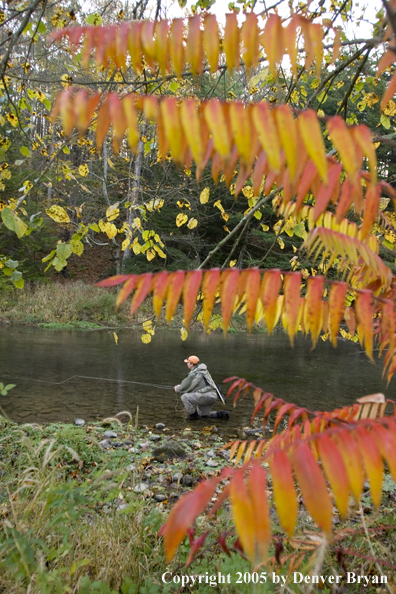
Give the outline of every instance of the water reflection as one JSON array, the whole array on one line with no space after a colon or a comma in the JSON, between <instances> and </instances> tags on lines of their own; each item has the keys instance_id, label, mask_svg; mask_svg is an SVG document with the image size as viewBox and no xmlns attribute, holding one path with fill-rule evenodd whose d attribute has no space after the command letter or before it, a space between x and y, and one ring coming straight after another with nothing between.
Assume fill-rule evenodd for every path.
<instances>
[{"instance_id":1,"label":"water reflection","mask_svg":"<svg viewBox=\"0 0 396 594\"><path fill-rule=\"evenodd\" d=\"M382 377L382 360L373 366L355 343L341 342L336 350L329 343L320 341L314 352L310 353L310 342L299 336L293 350L283 332L270 337L263 334L247 335L230 335L225 338L220 334L191 333L185 342L181 341L177 332L158 332L150 344L142 345L139 332L127 330L118 332L119 340L116 346L112 331L63 331L21 327L2 327L0 333L0 381L18 384L1 402L6 413L17 422L72 421L78 416L90 421L99 416L109 416L126 409L134 414L138 405L140 421L145 424L163 422L173 429L186 425L184 409L174 391L125 382L130 381L172 386L181 381L188 371L183 361L189 354L197 354L219 383L225 378L234 375L244 377L277 396L312 409L330 409L350 403L360 396L380 391L395 399L394 379L388 388ZM234 434L237 428L249 425L253 407L250 399L239 402L228 423L218 421L219 430L228 435ZM33 380L60 382L74 375L89 376L97 379L75 378L65 383L52 385Z\"/></svg>"}]
</instances>

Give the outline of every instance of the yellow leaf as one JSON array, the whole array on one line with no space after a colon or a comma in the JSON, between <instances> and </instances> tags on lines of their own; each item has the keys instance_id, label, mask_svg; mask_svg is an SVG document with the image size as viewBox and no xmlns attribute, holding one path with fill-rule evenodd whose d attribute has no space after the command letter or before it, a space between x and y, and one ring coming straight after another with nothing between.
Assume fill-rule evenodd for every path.
<instances>
[{"instance_id":1,"label":"yellow leaf","mask_svg":"<svg viewBox=\"0 0 396 594\"><path fill-rule=\"evenodd\" d=\"M154 244L154 248L156 252L157 252L160 257L165 259L166 257L166 255L161 249L158 245Z\"/></svg>"},{"instance_id":2,"label":"yellow leaf","mask_svg":"<svg viewBox=\"0 0 396 594\"><path fill-rule=\"evenodd\" d=\"M114 169L114 165L110 159L111 158L107 158L107 163L108 163L110 167Z\"/></svg>"},{"instance_id":3,"label":"yellow leaf","mask_svg":"<svg viewBox=\"0 0 396 594\"><path fill-rule=\"evenodd\" d=\"M51 218L56 222L61 223L70 223L70 219L65 209L62 207L58 205L54 205L47 209L46 210L47 215Z\"/></svg>"},{"instance_id":4,"label":"yellow leaf","mask_svg":"<svg viewBox=\"0 0 396 594\"><path fill-rule=\"evenodd\" d=\"M112 221L116 219L119 215L120 212L118 207L119 203L120 202L116 202L116 203L112 205L109 207L108 208L106 212L106 217L108 221Z\"/></svg>"},{"instance_id":5,"label":"yellow leaf","mask_svg":"<svg viewBox=\"0 0 396 594\"><path fill-rule=\"evenodd\" d=\"M114 331L113 334L116 345L118 344L118 337L116 333Z\"/></svg>"},{"instance_id":6,"label":"yellow leaf","mask_svg":"<svg viewBox=\"0 0 396 594\"><path fill-rule=\"evenodd\" d=\"M196 218L190 218L190 220L188 222L187 226L189 229L193 229L197 226L198 222Z\"/></svg>"},{"instance_id":7,"label":"yellow leaf","mask_svg":"<svg viewBox=\"0 0 396 594\"><path fill-rule=\"evenodd\" d=\"M145 344L147 344L151 342L151 335L149 334L143 334L141 337L141 341Z\"/></svg>"},{"instance_id":8,"label":"yellow leaf","mask_svg":"<svg viewBox=\"0 0 396 594\"><path fill-rule=\"evenodd\" d=\"M188 331L183 326L180 331L181 335L181 338L184 342L187 339L188 335Z\"/></svg>"},{"instance_id":9,"label":"yellow leaf","mask_svg":"<svg viewBox=\"0 0 396 594\"><path fill-rule=\"evenodd\" d=\"M229 220L229 216L228 213L227 213L223 211L221 214L223 219L227 222Z\"/></svg>"},{"instance_id":10,"label":"yellow leaf","mask_svg":"<svg viewBox=\"0 0 396 594\"><path fill-rule=\"evenodd\" d=\"M231 268L235 266L237 262L237 260L233 260L229 262L229 265Z\"/></svg>"},{"instance_id":11,"label":"yellow leaf","mask_svg":"<svg viewBox=\"0 0 396 594\"><path fill-rule=\"evenodd\" d=\"M79 256L83 253L84 249L83 243L80 240L76 239L72 239L70 242L71 248L72 246L73 253Z\"/></svg>"},{"instance_id":12,"label":"yellow leaf","mask_svg":"<svg viewBox=\"0 0 396 594\"><path fill-rule=\"evenodd\" d=\"M177 227L179 227L186 223L188 219L188 215L187 215L184 213L179 213L176 218L176 223Z\"/></svg>"},{"instance_id":13,"label":"yellow leaf","mask_svg":"<svg viewBox=\"0 0 396 594\"><path fill-rule=\"evenodd\" d=\"M277 237L277 241L279 244L282 250L283 248L284 250L285 245L283 241L280 237Z\"/></svg>"},{"instance_id":14,"label":"yellow leaf","mask_svg":"<svg viewBox=\"0 0 396 594\"><path fill-rule=\"evenodd\" d=\"M254 217L259 220L261 220L262 216L262 213L260 211L256 211L254 214Z\"/></svg>"},{"instance_id":15,"label":"yellow leaf","mask_svg":"<svg viewBox=\"0 0 396 594\"><path fill-rule=\"evenodd\" d=\"M269 228L267 225L263 224L261 224L262 229L265 233L266 232L270 229Z\"/></svg>"},{"instance_id":16,"label":"yellow leaf","mask_svg":"<svg viewBox=\"0 0 396 594\"><path fill-rule=\"evenodd\" d=\"M132 250L134 253L136 255L140 253L141 253L141 248L142 246L138 243L134 243L132 247Z\"/></svg>"},{"instance_id":17,"label":"yellow leaf","mask_svg":"<svg viewBox=\"0 0 396 594\"><path fill-rule=\"evenodd\" d=\"M155 330L154 328L151 320L146 320L142 325L144 330L148 333L148 334L153 335L155 334Z\"/></svg>"},{"instance_id":18,"label":"yellow leaf","mask_svg":"<svg viewBox=\"0 0 396 594\"><path fill-rule=\"evenodd\" d=\"M155 253L154 249L148 249L146 253L147 260L150 261L155 257Z\"/></svg>"},{"instance_id":19,"label":"yellow leaf","mask_svg":"<svg viewBox=\"0 0 396 594\"><path fill-rule=\"evenodd\" d=\"M208 188L204 188L201 193L200 196L200 202L201 204L205 204L207 203L209 199L210 189Z\"/></svg>"},{"instance_id":20,"label":"yellow leaf","mask_svg":"<svg viewBox=\"0 0 396 594\"><path fill-rule=\"evenodd\" d=\"M221 212L224 212L224 209L221 203L221 200L220 199L216 201L213 205L213 206L218 208Z\"/></svg>"},{"instance_id":21,"label":"yellow leaf","mask_svg":"<svg viewBox=\"0 0 396 594\"><path fill-rule=\"evenodd\" d=\"M123 251L125 251L127 249L130 244L130 240L131 239L127 238L122 242L121 249Z\"/></svg>"},{"instance_id":22,"label":"yellow leaf","mask_svg":"<svg viewBox=\"0 0 396 594\"><path fill-rule=\"evenodd\" d=\"M80 176L85 177L88 175L89 171L88 165L86 164L82 165L80 165L78 169Z\"/></svg>"}]
</instances>

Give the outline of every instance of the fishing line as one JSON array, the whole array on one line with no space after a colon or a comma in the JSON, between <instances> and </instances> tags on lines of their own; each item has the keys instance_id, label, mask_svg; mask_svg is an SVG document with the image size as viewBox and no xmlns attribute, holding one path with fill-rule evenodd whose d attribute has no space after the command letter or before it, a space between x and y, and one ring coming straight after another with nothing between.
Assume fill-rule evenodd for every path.
<instances>
[{"instance_id":1,"label":"fishing line","mask_svg":"<svg viewBox=\"0 0 396 594\"><path fill-rule=\"evenodd\" d=\"M51 382L49 381L30 378L25 378L7 374L1 374L2 377L10 377L16 380L30 381L52 385L60 385L65 383L75 378L89 379L94 380L114 382L119 382L133 384L149 386L158 388L163 389L174 389L173 386L162 385L150 383L134 381L129 380L115 379L96 377L89 376L75 375L68 378L59 382Z\"/></svg>"}]
</instances>

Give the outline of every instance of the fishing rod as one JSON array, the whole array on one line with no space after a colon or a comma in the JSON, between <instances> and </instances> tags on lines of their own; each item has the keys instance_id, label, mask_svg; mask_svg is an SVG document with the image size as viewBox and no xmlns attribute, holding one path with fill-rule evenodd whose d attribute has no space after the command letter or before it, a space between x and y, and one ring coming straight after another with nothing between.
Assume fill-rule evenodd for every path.
<instances>
[{"instance_id":1,"label":"fishing rod","mask_svg":"<svg viewBox=\"0 0 396 594\"><path fill-rule=\"evenodd\" d=\"M7 374L0 374L4 377L10 377L15 380L30 381L52 385L60 385L65 383L75 378L89 379L93 380L115 382L120 382L130 384L134 384L147 386L154 387L161 389L174 389L173 386L162 385L150 383L127 380L96 377L79 375L74 375L66 379L59 382L51 382L49 381L30 378L25 378Z\"/></svg>"}]
</instances>

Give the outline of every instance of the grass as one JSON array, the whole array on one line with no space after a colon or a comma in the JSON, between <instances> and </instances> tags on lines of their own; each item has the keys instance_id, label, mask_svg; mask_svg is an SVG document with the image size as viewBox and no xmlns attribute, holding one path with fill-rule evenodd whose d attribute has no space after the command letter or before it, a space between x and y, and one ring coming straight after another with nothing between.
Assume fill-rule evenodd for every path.
<instances>
[{"instance_id":1,"label":"grass","mask_svg":"<svg viewBox=\"0 0 396 594\"><path fill-rule=\"evenodd\" d=\"M186 431L177 437L192 455L176 464L172 462L155 467L148 451L140 449L134 454L135 472L125 471L132 458L126 449L114 449L103 452L98 445L105 429L99 421L82 427L61 423L46 425L18 425L0 417L0 456L2 467L0 477L0 594L155 594L188 591L174 583L164 584L161 577L167 570L178 576L202 575L207 581L190 589L198 593L244 594L274 592L308 594L309 586L292 582L293 571L307 576L315 567L323 575L341 575L344 570L365 575L387 575L391 581L387 592L392 592L392 571L395 555L394 527L396 488L389 475L385 475L383 504L375 514L368 493L363 496L361 511L352 512L349 522L343 522L336 516L334 541L321 548L314 541L320 534L308 514L302 511L293 547L285 540L281 551L282 568L274 562L274 545L270 549L269 565L253 569L245 558L233 552L228 558L215 539L230 528L230 512L227 504L220 512L216 523L200 517L197 522L197 534L212 530L191 568L183 569L190 550L187 540L182 544L174 562L167 564L158 530L167 517L171 504L157 503L152 497L134 492L134 486L145 479L145 473L158 471L166 477L176 470L202 476L219 471L205 471L206 449L222 446L219 436ZM140 440L147 440L147 431L139 428L130 421L126 425L109 421L110 428L137 445ZM266 582L255 586L245 580L254 571L266 573ZM272 583L272 572L288 577L287 589ZM230 582L213 587L219 573L230 576ZM361 594L362 586L348 584L348 594ZM369 586L363 591L371 594L385 592L383 588ZM281 530L274 519L275 542L281 542ZM198 438L201 445L198 456L191 447ZM320 590L329 594L337 593L326 586ZM230 548L236 536L226 538ZM120 502L127 504L122 510L116 508ZM239 573L243 581L236 584Z\"/></svg>"}]
</instances>

